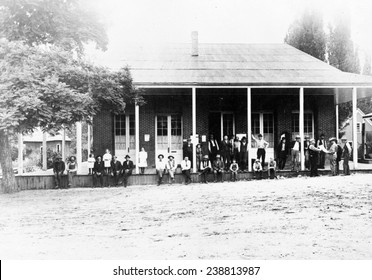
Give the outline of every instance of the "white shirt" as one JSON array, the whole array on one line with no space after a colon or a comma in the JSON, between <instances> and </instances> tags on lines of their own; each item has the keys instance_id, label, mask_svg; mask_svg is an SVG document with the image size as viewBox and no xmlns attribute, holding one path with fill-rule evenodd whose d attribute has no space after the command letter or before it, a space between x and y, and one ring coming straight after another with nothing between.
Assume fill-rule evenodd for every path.
<instances>
[{"instance_id":1,"label":"white shirt","mask_svg":"<svg viewBox=\"0 0 372 280\"><path fill-rule=\"evenodd\" d=\"M160 161L159 159L156 164L156 169L158 170L162 170L166 169L166 161L164 160Z\"/></svg>"},{"instance_id":2,"label":"white shirt","mask_svg":"<svg viewBox=\"0 0 372 280\"><path fill-rule=\"evenodd\" d=\"M189 160L185 161L184 159L181 163L181 169L184 170L189 170L191 167L191 161Z\"/></svg>"},{"instance_id":3,"label":"white shirt","mask_svg":"<svg viewBox=\"0 0 372 280\"><path fill-rule=\"evenodd\" d=\"M170 160L168 161L166 166L168 170L174 171L176 169L176 165L174 160L170 161Z\"/></svg>"},{"instance_id":4,"label":"white shirt","mask_svg":"<svg viewBox=\"0 0 372 280\"><path fill-rule=\"evenodd\" d=\"M111 165L112 155L110 153L106 153L103 155L104 167L111 167Z\"/></svg>"},{"instance_id":5,"label":"white shirt","mask_svg":"<svg viewBox=\"0 0 372 280\"><path fill-rule=\"evenodd\" d=\"M254 139L257 144L257 148L264 149L269 147L269 143L262 138L261 140L254 137L252 133L252 135L253 141Z\"/></svg>"},{"instance_id":6,"label":"white shirt","mask_svg":"<svg viewBox=\"0 0 372 280\"><path fill-rule=\"evenodd\" d=\"M293 147L293 150L299 151L299 143L300 142L296 141Z\"/></svg>"}]
</instances>

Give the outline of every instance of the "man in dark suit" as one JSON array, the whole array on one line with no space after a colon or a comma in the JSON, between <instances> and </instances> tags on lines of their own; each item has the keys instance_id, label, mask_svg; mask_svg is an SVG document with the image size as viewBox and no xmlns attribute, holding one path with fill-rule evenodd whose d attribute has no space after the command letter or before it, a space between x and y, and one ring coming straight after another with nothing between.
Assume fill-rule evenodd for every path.
<instances>
[{"instance_id":1,"label":"man in dark suit","mask_svg":"<svg viewBox=\"0 0 372 280\"><path fill-rule=\"evenodd\" d=\"M134 167L133 163L130 159L130 156L128 155L125 156L125 161L124 161L122 166L123 180L124 187L127 187L128 181L129 176L132 175L132 171Z\"/></svg>"},{"instance_id":2,"label":"man in dark suit","mask_svg":"<svg viewBox=\"0 0 372 280\"><path fill-rule=\"evenodd\" d=\"M65 164L62 160L62 157L59 155L57 155L53 163L53 170L55 181L56 188L60 188L61 186L61 177L63 174L65 170Z\"/></svg>"},{"instance_id":3,"label":"man in dark suit","mask_svg":"<svg viewBox=\"0 0 372 280\"><path fill-rule=\"evenodd\" d=\"M94 187L98 186L97 185L97 182L99 179L100 185L101 188L103 185L104 168L104 164L102 160L101 156L97 156L96 161L94 164L93 171Z\"/></svg>"},{"instance_id":4,"label":"man in dark suit","mask_svg":"<svg viewBox=\"0 0 372 280\"><path fill-rule=\"evenodd\" d=\"M327 143L325 139L325 135L323 134L321 134L319 139L318 140L316 144L316 147L321 148L322 145L326 150L327 148ZM319 155L319 163L318 168L320 169L324 169L325 167L325 157L326 153L322 150Z\"/></svg>"},{"instance_id":5,"label":"man in dark suit","mask_svg":"<svg viewBox=\"0 0 372 280\"><path fill-rule=\"evenodd\" d=\"M193 145L190 137L188 140L187 138L187 143L184 144L183 149L183 157L188 157L189 161L190 160L192 166L193 158Z\"/></svg>"},{"instance_id":6,"label":"man in dark suit","mask_svg":"<svg viewBox=\"0 0 372 280\"><path fill-rule=\"evenodd\" d=\"M121 174L122 168L121 162L117 160L117 158L118 157L114 156L111 162L111 168L112 174L114 181L115 186L117 186L119 181L119 178Z\"/></svg>"}]
</instances>

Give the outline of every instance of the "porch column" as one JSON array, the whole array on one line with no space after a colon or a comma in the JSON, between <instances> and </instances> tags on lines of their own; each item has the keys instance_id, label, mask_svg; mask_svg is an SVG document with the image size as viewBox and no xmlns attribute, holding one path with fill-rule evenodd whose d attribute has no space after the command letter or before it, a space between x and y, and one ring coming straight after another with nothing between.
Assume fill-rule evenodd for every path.
<instances>
[{"instance_id":1,"label":"porch column","mask_svg":"<svg viewBox=\"0 0 372 280\"><path fill-rule=\"evenodd\" d=\"M65 127L63 127L62 134L62 140L61 155L63 161L65 161L66 155L66 149L65 151L66 144L65 146L66 140L66 134Z\"/></svg>"},{"instance_id":2,"label":"porch column","mask_svg":"<svg viewBox=\"0 0 372 280\"><path fill-rule=\"evenodd\" d=\"M82 124L81 122L77 122L76 125L76 160L78 167L77 173L81 173L82 167L81 169L82 161Z\"/></svg>"},{"instance_id":3,"label":"porch column","mask_svg":"<svg viewBox=\"0 0 372 280\"><path fill-rule=\"evenodd\" d=\"M196 161L196 147L197 143L196 134L196 89L194 86L192 89L192 127L193 143L193 151L192 149L193 156L193 160L192 164L193 168L193 172L197 172Z\"/></svg>"},{"instance_id":4,"label":"porch column","mask_svg":"<svg viewBox=\"0 0 372 280\"><path fill-rule=\"evenodd\" d=\"M46 142L47 138L47 133L45 132L43 132L43 136L42 151L42 170L47 170L47 140Z\"/></svg>"},{"instance_id":5,"label":"porch column","mask_svg":"<svg viewBox=\"0 0 372 280\"><path fill-rule=\"evenodd\" d=\"M137 102L135 104L135 164L135 173L138 174L139 174L139 169L138 165L139 159L139 148L140 150L139 143L139 106Z\"/></svg>"},{"instance_id":6,"label":"porch column","mask_svg":"<svg viewBox=\"0 0 372 280\"><path fill-rule=\"evenodd\" d=\"M91 126L88 122L87 125L87 149L88 157L91 152Z\"/></svg>"},{"instance_id":7,"label":"porch column","mask_svg":"<svg viewBox=\"0 0 372 280\"><path fill-rule=\"evenodd\" d=\"M21 175L23 174L23 137L22 133L19 133L18 136L18 174Z\"/></svg>"},{"instance_id":8,"label":"porch column","mask_svg":"<svg viewBox=\"0 0 372 280\"><path fill-rule=\"evenodd\" d=\"M355 87L353 87L352 92L352 116L353 120L352 125L353 125L352 129L353 135L352 139L353 143L353 157L354 169L357 169L358 167L358 152L357 133L357 88Z\"/></svg>"},{"instance_id":9,"label":"porch column","mask_svg":"<svg viewBox=\"0 0 372 280\"><path fill-rule=\"evenodd\" d=\"M304 171L305 169L305 164L304 147L304 88L302 87L300 88L299 97L299 109L300 107L299 114L299 127L301 146L300 157L301 167L301 171Z\"/></svg>"},{"instance_id":10,"label":"porch column","mask_svg":"<svg viewBox=\"0 0 372 280\"><path fill-rule=\"evenodd\" d=\"M252 171L251 158L251 146L252 142L251 135L252 130L251 123L251 89L249 86L247 89L247 142L248 160L248 171L250 172Z\"/></svg>"},{"instance_id":11,"label":"porch column","mask_svg":"<svg viewBox=\"0 0 372 280\"><path fill-rule=\"evenodd\" d=\"M336 138L338 141L339 137L339 107L338 103L335 107L335 111L336 123Z\"/></svg>"}]
</instances>

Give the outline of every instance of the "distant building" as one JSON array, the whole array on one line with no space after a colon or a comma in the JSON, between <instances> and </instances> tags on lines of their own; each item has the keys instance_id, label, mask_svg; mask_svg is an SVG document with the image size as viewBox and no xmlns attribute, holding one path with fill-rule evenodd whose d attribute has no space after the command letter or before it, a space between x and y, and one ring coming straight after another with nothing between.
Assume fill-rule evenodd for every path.
<instances>
[{"instance_id":1,"label":"distant building","mask_svg":"<svg viewBox=\"0 0 372 280\"><path fill-rule=\"evenodd\" d=\"M362 127L363 121L365 124L365 154L368 154L367 155L372 153L372 122L371 120L366 118L364 120L363 117L367 115L366 114L358 108L357 111L357 125L356 123L357 131L357 138L358 152L360 149L361 144L362 146ZM349 142L352 142L352 136L353 118L351 117L349 118L343 122L340 130L341 134L346 136ZM359 152L359 157L362 158L362 151Z\"/></svg>"},{"instance_id":2,"label":"distant building","mask_svg":"<svg viewBox=\"0 0 372 280\"><path fill-rule=\"evenodd\" d=\"M33 133L28 135L23 136L24 149L27 150L31 150L32 152L31 153L42 154L43 134L43 132L39 129L35 129ZM49 150L62 154L62 132L58 132L56 135L52 135L48 133L47 134L47 140L46 138L47 146L47 150ZM71 140L66 134L65 141L65 155L69 155Z\"/></svg>"}]
</instances>

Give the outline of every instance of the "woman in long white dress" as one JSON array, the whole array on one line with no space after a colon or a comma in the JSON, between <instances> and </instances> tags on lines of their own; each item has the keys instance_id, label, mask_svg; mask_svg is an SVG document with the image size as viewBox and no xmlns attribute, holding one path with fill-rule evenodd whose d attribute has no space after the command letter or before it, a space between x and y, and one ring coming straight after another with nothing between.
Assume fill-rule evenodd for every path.
<instances>
[{"instance_id":1,"label":"woman in long white dress","mask_svg":"<svg viewBox=\"0 0 372 280\"><path fill-rule=\"evenodd\" d=\"M144 148L145 147L142 147L140 152L139 153L138 167L140 168L140 173L143 174L144 174L145 169L147 166L147 161L148 155Z\"/></svg>"}]
</instances>

